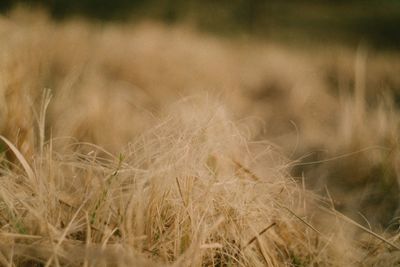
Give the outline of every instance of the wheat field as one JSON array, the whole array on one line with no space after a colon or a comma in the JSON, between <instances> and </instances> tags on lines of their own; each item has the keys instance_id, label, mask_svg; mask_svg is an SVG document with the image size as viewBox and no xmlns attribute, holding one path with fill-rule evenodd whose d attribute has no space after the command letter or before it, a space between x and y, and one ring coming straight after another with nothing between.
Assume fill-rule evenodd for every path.
<instances>
[{"instance_id":1,"label":"wheat field","mask_svg":"<svg viewBox=\"0 0 400 267\"><path fill-rule=\"evenodd\" d=\"M0 135L0 265L5 266L399 266L400 248L398 227L399 179L399 122L400 56L395 52L376 51L363 44L353 48L335 45L324 49L296 47L261 40L225 38L197 31L188 25L167 26L156 22L126 23L96 23L77 18L55 22L43 12L16 8L9 16L0 18Z\"/></svg>"}]
</instances>

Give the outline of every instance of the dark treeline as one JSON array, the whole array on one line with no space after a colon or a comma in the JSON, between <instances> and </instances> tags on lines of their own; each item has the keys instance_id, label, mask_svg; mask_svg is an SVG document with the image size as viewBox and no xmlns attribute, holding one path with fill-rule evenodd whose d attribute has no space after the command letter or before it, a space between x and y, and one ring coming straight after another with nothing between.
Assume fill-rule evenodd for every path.
<instances>
[{"instance_id":1,"label":"dark treeline","mask_svg":"<svg viewBox=\"0 0 400 267\"><path fill-rule=\"evenodd\" d=\"M48 9L53 16L58 19L63 19L72 15L80 15L103 20L129 20L147 17L161 20L168 23L173 23L188 20L197 24L200 28L221 33L233 34L242 33L256 34L260 36L277 36L284 39L309 38L319 41L337 39L353 42L366 41L377 47L400 48L400 0L307 0L288 0L284 1L272 0L179 0L83 0L76 1L65 0L0 0L0 9L6 12L16 4L22 3L29 6L39 5Z\"/></svg>"}]
</instances>

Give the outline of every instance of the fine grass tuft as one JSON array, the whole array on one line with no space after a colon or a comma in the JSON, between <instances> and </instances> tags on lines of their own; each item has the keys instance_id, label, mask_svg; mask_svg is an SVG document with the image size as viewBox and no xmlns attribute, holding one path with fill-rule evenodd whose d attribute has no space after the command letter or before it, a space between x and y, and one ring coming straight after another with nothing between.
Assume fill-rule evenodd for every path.
<instances>
[{"instance_id":1,"label":"fine grass tuft","mask_svg":"<svg viewBox=\"0 0 400 267\"><path fill-rule=\"evenodd\" d=\"M0 265L9 266L379 266L395 266L398 261L399 235L393 229L399 224L396 218L399 148L398 143L399 115L395 88L399 85L397 55L369 55L365 48L357 48L355 52L345 48L332 48L332 52L314 51L296 51L275 44L236 40L230 42L195 32L184 26L168 27L152 23L138 24L131 27L124 24L93 25L77 19L55 23L43 13L30 13L23 9L16 9L0 21L0 38L2 45L0 62ZM388 221L392 221L392 229L382 231ZM319 195L306 188L314 188Z\"/></svg>"}]
</instances>

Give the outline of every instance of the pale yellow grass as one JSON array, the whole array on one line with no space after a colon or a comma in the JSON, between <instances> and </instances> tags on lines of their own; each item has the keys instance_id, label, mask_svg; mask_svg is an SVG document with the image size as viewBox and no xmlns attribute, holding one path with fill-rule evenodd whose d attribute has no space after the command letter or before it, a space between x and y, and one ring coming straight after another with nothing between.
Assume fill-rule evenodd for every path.
<instances>
[{"instance_id":1,"label":"pale yellow grass","mask_svg":"<svg viewBox=\"0 0 400 267\"><path fill-rule=\"evenodd\" d=\"M290 166L305 164L295 160L314 149L327 149L330 157L348 152L358 154L376 146L393 149L389 163L381 150L369 154L374 164L386 163L389 170L395 170L398 154L396 145L398 122L395 104L388 90L382 100L370 108L365 101L371 94L364 69L367 56L361 49L356 54L340 49L344 55L336 62L322 52L311 57L307 51L293 51L270 44L224 40L198 33L184 27L169 28L158 24L122 25L96 25L77 20L60 23L51 22L43 13L28 14L25 10L18 10L0 21L0 37L2 44L0 59L0 128L3 144L0 176L0 263L6 266L151 266L157 265L188 266L389 266L397 263L398 235L377 233L357 224L334 211L335 202L328 193L326 198L318 197L298 184L290 175ZM320 70L340 71L338 93L332 92ZM397 82L385 64L397 69L396 65L378 58L373 65L396 86ZM323 170L315 169L321 177L338 165ZM280 144L280 149L271 142L262 141L267 137ZM356 95L347 94L349 87L356 88ZM367 173L370 168L360 159ZM361 174L349 180L363 179Z\"/></svg>"},{"instance_id":2,"label":"pale yellow grass","mask_svg":"<svg viewBox=\"0 0 400 267\"><path fill-rule=\"evenodd\" d=\"M27 266L39 261L48 266L109 266L139 266L159 264L171 264L177 266L225 265L244 266L332 265L339 266L358 263L367 254L347 235L350 228L344 226L344 220L337 216L322 211L330 207L297 186L290 178L269 145L251 142L231 120L223 106L202 98L189 98L174 105L166 117L139 137L118 155L113 155L98 147L87 143L68 143L83 149L53 150L58 140L49 140L34 153L29 164L13 144L1 137L16 158L15 164L3 162L1 186L2 212L1 246L3 265ZM321 221L326 215L334 220L327 225ZM253 155L254 148L263 149ZM251 172L253 168L258 170L259 174Z\"/></svg>"}]
</instances>

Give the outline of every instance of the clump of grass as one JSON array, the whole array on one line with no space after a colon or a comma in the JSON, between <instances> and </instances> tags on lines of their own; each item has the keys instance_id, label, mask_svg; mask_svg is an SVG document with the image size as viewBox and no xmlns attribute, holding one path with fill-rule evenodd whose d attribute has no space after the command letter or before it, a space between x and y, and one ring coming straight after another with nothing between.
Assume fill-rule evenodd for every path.
<instances>
[{"instance_id":1,"label":"clump of grass","mask_svg":"<svg viewBox=\"0 0 400 267\"><path fill-rule=\"evenodd\" d=\"M398 110L394 88L398 85L396 57L372 58L360 49L358 55L338 47L331 54L344 53L336 63L329 55L295 51L271 44L228 42L181 27L172 28L150 23L127 27L123 25L95 25L76 20L54 23L44 15L19 9L0 21L0 36L3 46L0 58L0 132L3 137L0 148L0 262L4 266L58 265L87 266L110 265L125 266L154 264L183 266L192 265L351 266L396 261L398 236L378 235L365 223L359 225L334 211L337 195L343 194L346 204L367 198L375 191L362 190L367 177L375 179L375 190L386 195L390 187L390 209L373 206L380 198L373 198L366 202L374 216L367 214L367 220L386 214L392 216L397 205L398 147ZM328 180L327 200L316 196L303 188L310 178L325 188L324 177ZM304 178L302 187L289 174L293 165L311 167L299 168L299 173ZM383 77L388 88L381 101L373 99ZM308 159L318 149L325 150L328 158ZM304 158L303 162L290 164L281 151L293 159ZM183 97L201 92L210 97ZM42 88L53 88L51 102L49 91L42 95ZM279 152L272 143L263 139L272 140L280 145ZM332 74L328 82L323 79L328 72ZM380 146L374 153L368 148ZM360 231L368 237L360 240ZM349 157L362 153L356 160ZM256 119L240 120L255 115Z\"/></svg>"},{"instance_id":2,"label":"clump of grass","mask_svg":"<svg viewBox=\"0 0 400 267\"><path fill-rule=\"evenodd\" d=\"M298 187L285 172L264 172L259 176L250 170L255 166L261 167L266 160L273 161L274 155L266 152L262 158L254 155L248 139L231 119L224 106L197 97L183 100L170 109L169 115L134 141L118 156L108 153L95 145L81 144L90 147L91 152L83 153L81 149L54 151L55 140L48 140L40 150L33 156L32 163L28 163L14 145L4 138L3 140L16 156L18 162L10 162L1 169L2 174L0 195L2 212L0 236L3 244L1 248L3 263L21 266L35 262L47 265L93 266L101 264L123 266L150 264L170 264L178 266L198 266L203 265L224 266L237 265L242 266L308 264L336 265L341 262L351 263L356 259L353 254L340 258L332 256L338 252L335 243L313 227L309 211L304 210L304 203L317 201L309 198L309 193Z\"/></svg>"}]
</instances>

